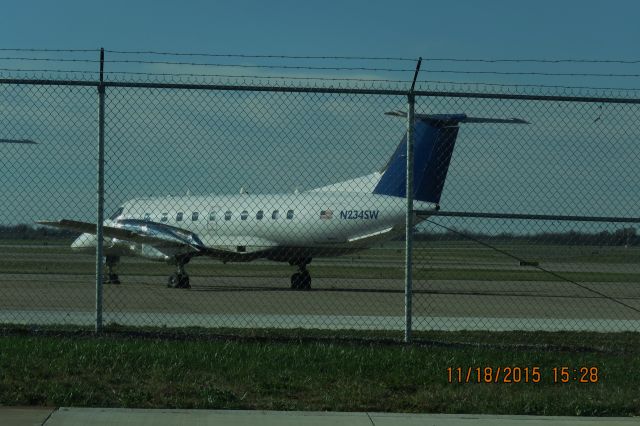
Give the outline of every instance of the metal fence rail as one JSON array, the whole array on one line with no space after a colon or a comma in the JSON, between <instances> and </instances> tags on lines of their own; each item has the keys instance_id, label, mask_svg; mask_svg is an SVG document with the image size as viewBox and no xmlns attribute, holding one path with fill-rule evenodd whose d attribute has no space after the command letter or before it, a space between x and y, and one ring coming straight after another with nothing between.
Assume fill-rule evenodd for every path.
<instances>
[{"instance_id":1,"label":"metal fence rail","mask_svg":"<svg viewBox=\"0 0 640 426\"><path fill-rule=\"evenodd\" d=\"M17 79L0 79L0 139L38 141L37 145L2 144L2 269L0 273L0 323L95 325L96 331L111 323L135 326L300 328L403 330L408 341L412 330L541 330L640 331L640 237L636 234L640 147L640 99L329 88ZM428 179L445 182L437 212L424 199L389 196L373 200L371 193L390 172L403 173L399 182L406 195L429 185ZM429 115L462 113L474 118L505 119L506 123L439 120L440 141L454 142L450 163L446 153L422 151L420 145L429 130L415 125ZM38 220L98 223L98 236L105 222L106 238L75 240L80 233L92 231L74 224L65 231L31 227ZM147 232L146 238L113 234L112 213L123 205L130 232ZM400 214L400 220L360 232L357 225L392 213ZM339 222L352 224L351 245L336 243L345 236L331 233ZM424 172L426 154L450 166ZM292 281L303 283L310 270L312 291L291 290ZM191 289L167 288L182 282L188 271ZM157 239L169 235L180 243L161 245ZM318 220L301 225L298 219L307 215ZM184 255L195 246L203 256ZM526 120L529 124L508 124L511 118ZM413 168L413 143L418 161Z\"/></svg>"}]
</instances>

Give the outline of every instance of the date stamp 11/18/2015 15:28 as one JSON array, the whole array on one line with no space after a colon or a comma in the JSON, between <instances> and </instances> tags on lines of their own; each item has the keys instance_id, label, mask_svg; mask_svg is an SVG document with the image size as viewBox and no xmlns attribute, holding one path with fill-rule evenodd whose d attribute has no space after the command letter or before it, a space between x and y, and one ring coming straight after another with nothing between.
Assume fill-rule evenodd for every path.
<instances>
[{"instance_id":1,"label":"date stamp 11/18/2015 15:28","mask_svg":"<svg viewBox=\"0 0 640 426\"><path fill-rule=\"evenodd\" d=\"M535 366L530 367L508 366L487 366L479 367L450 367L446 368L447 380L450 383L456 383L460 384L471 383L543 383L566 384L571 383L594 384L599 382L602 377L598 366L584 366L576 367L562 366L547 368Z\"/></svg>"}]
</instances>

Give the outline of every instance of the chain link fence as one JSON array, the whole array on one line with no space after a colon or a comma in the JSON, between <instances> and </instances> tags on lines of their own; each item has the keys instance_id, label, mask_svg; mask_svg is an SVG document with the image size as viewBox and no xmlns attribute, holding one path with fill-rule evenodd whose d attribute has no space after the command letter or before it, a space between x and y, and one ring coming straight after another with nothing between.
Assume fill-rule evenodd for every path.
<instances>
[{"instance_id":1,"label":"chain link fence","mask_svg":"<svg viewBox=\"0 0 640 426\"><path fill-rule=\"evenodd\" d=\"M400 91L111 82L4 80L0 82L0 138L9 142L30 139L38 144L2 143L2 217L0 289L0 319L3 323L238 328L405 330L405 260L406 162L407 94ZM639 100L466 93L415 92L416 132L414 137L416 198L411 263L410 315L413 330L515 330L640 331L640 276L638 224ZM104 87L104 227L95 231L99 129L98 87ZM96 232L104 232L104 275L96 279ZM449 166L447 154L425 151L425 143L435 151L447 145L453 150ZM502 122L476 122L452 115L506 120Z\"/></svg>"},{"instance_id":2,"label":"chain link fence","mask_svg":"<svg viewBox=\"0 0 640 426\"><path fill-rule=\"evenodd\" d=\"M95 87L51 85L24 85L0 84L0 139L4 140L0 145L0 179L2 228L1 241L0 315L2 323L52 324L90 324L95 316L95 290L90 278L95 275L95 266L85 256L73 257L70 246L76 232L35 227L37 220L61 217L95 220L95 183L97 119L98 109ZM9 142L31 140L38 144L9 143Z\"/></svg>"},{"instance_id":3,"label":"chain link fence","mask_svg":"<svg viewBox=\"0 0 640 426\"><path fill-rule=\"evenodd\" d=\"M415 247L416 279L415 323L417 329L465 330L544 330L617 331L638 329L638 275L636 183L638 155L638 108L635 104L593 101L588 99L524 99L447 97L433 96L419 100L424 111L462 111L471 115L524 118L530 123L522 126L462 125L443 196L443 208L454 215L432 216L421 225Z\"/></svg>"}]
</instances>

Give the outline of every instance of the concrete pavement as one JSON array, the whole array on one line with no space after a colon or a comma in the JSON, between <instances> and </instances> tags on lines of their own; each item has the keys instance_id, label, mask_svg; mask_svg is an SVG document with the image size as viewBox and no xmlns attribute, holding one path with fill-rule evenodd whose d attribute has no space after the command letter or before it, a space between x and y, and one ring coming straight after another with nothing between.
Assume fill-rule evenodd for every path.
<instances>
[{"instance_id":1,"label":"concrete pavement","mask_svg":"<svg viewBox=\"0 0 640 426\"><path fill-rule=\"evenodd\" d=\"M4 426L40 425L49 426L63 425L67 426L86 425L100 426L113 425L152 425L156 426L173 425L221 425L238 426L243 425L276 426L361 426L469 426L473 425L486 426L492 425L503 426L519 425L530 426L589 426L594 425L617 426L640 425L640 417L579 417L491 415L456 414L426 414L315 412L223 410L193 410L98 408L71 408L63 407L58 409L34 407L0 407L0 424Z\"/></svg>"},{"instance_id":2,"label":"concrete pavement","mask_svg":"<svg viewBox=\"0 0 640 426\"><path fill-rule=\"evenodd\" d=\"M4 407L0 406L0 425L7 426L28 426L39 426L44 424L55 410L54 408L40 407Z\"/></svg>"}]
</instances>

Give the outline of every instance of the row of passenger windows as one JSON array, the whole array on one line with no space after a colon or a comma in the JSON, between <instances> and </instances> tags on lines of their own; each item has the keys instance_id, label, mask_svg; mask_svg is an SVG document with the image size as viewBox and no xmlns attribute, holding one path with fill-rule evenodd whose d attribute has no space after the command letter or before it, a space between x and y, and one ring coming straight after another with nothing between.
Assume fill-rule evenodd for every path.
<instances>
[{"instance_id":1,"label":"row of passenger windows","mask_svg":"<svg viewBox=\"0 0 640 426\"><path fill-rule=\"evenodd\" d=\"M186 219L183 212L177 212L175 218L176 222L180 222ZM219 212L210 212L208 219L210 221L217 221ZM265 216L264 211L260 210L255 213L255 219L262 220ZM232 219L233 215L232 211L226 211L223 216L224 220L228 221ZM191 221L198 221L201 217L199 212L192 212L191 217ZM249 218L249 212L245 210L240 213L240 219L244 221ZM280 215L279 210L274 210L271 214L271 219L275 220L279 219ZM286 219L291 220L294 216L294 210L287 210L286 215ZM168 222L168 213L162 213L160 220L162 222ZM152 216L148 213L144 215L144 219L150 221Z\"/></svg>"}]
</instances>

